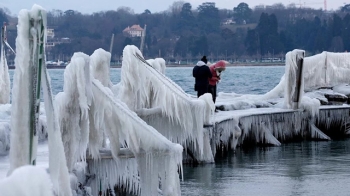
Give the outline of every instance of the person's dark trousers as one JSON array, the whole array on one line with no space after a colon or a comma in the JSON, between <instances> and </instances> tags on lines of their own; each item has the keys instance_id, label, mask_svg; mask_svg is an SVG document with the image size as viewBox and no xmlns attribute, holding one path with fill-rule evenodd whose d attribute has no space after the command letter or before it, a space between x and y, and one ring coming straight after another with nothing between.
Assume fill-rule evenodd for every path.
<instances>
[{"instance_id":1,"label":"person's dark trousers","mask_svg":"<svg viewBox=\"0 0 350 196\"><path fill-rule=\"evenodd\" d=\"M212 94L212 97L214 104L216 100L216 90L217 86L215 85L216 86L210 85L209 84L208 91L208 92Z\"/></svg>"},{"instance_id":2,"label":"person's dark trousers","mask_svg":"<svg viewBox=\"0 0 350 196\"><path fill-rule=\"evenodd\" d=\"M208 89L205 85L204 87L200 87L197 92L197 97L199 97L204 94L207 93L208 93Z\"/></svg>"}]
</instances>

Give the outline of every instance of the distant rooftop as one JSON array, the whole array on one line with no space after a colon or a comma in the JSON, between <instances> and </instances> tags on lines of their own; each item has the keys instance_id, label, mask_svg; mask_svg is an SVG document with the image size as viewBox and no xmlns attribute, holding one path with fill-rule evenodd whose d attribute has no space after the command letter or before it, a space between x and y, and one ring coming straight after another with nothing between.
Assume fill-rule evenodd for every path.
<instances>
[{"instance_id":1,"label":"distant rooftop","mask_svg":"<svg viewBox=\"0 0 350 196\"><path fill-rule=\"evenodd\" d=\"M123 32L128 31L143 31L143 28L140 27L140 25L132 25L130 28L129 26L123 30Z\"/></svg>"}]
</instances>

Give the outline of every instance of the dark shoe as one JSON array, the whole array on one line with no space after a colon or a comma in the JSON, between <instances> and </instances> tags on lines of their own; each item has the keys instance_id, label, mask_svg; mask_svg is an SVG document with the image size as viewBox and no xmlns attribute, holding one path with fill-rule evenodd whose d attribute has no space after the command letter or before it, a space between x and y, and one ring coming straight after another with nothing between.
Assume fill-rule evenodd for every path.
<instances>
[{"instance_id":1,"label":"dark shoe","mask_svg":"<svg viewBox=\"0 0 350 196\"><path fill-rule=\"evenodd\" d=\"M206 124L208 125L204 124L203 127L204 128L214 127L213 126L212 124Z\"/></svg>"},{"instance_id":2,"label":"dark shoe","mask_svg":"<svg viewBox=\"0 0 350 196\"><path fill-rule=\"evenodd\" d=\"M219 105L221 106L216 106L216 110L219 110L224 111L225 109L223 105Z\"/></svg>"}]
</instances>

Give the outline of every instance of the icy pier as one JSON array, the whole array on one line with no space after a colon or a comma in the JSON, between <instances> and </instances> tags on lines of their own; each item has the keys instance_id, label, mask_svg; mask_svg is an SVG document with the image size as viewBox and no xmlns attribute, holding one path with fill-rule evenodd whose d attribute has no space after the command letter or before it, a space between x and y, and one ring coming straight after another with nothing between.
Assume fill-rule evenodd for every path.
<instances>
[{"instance_id":1,"label":"icy pier","mask_svg":"<svg viewBox=\"0 0 350 196\"><path fill-rule=\"evenodd\" d=\"M349 136L350 132L350 106L349 104L350 90L349 86L350 80L348 76L350 68L350 55L345 53L332 53L324 52L321 54L309 57L304 57L305 52L301 50L295 50L286 54L286 71L280 82L275 88L263 95L244 95L232 93L219 93L217 100L216 107L221 110L210 118L214 125L211 127L206 127L204 133L204 141L209 140L213 156L215 157L217 150L224 151L235 149L239 146L270 145L278 146L285 142L305 140L322 140L341 139ZM184 156L186 161L201 162L189 153L190 156Z\"/></svg>"},{"instance_id":2,"label":"icy pier","mask_svg":"<svg viewBox=\"0 0 350 196\"><path fill-rule=\"evenodd\" d=\"M350 133L350 105L345 106L324 106L320 108L318 117L317 117L315 122L311 120L307 112L299 110L268 108L228 111L222 111L213 116L215 122L213 128L207 128L208 132L211 132L211 143L213 149L220 147L223 145L234 149L238 146L257 144L264 145L274 145L278 146L285 142L307 139L312 140L329 140L333 138L335 139L348 136Z\"/></svg>"}]
</instances>

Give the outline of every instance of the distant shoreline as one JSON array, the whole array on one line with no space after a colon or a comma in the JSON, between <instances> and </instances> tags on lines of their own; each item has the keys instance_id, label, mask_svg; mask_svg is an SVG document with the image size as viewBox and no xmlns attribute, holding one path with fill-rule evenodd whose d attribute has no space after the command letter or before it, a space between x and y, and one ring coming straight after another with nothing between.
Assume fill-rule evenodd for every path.
<instances>
[{"instance_id":1,"label":"distant shoreline","mask_svg":"<svg viewBox=\"0 0 350 196\"><path fill-rule=\"evenodd\" d=\"M250 66L283 66L286 64L284 63L235 63L233 64L229 64L226 66L231 67ZM183 65L173 64L169 64L165 66L168 67L193 67L196 65L192 64ZM61 66L49 65L46 67L49 69L65 69L65 66ZM121 66L111 66L111 68L121 68ZM9 66L9 69L15 69L15 66Z\"/></svg>"}]
</instances>

